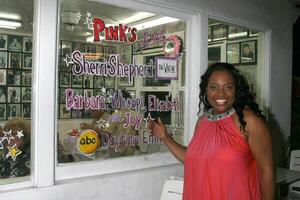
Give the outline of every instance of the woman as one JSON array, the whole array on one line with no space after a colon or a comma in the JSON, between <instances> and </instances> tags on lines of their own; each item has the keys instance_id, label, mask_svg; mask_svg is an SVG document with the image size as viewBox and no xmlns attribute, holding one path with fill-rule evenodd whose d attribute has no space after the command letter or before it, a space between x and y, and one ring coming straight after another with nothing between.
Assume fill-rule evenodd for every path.
<instances>
[{"instance_id":1,"label":"woman","mask_svg":"<svg viewBox=\"0 0 300 200\"><path fill-rule=\"evenodd\" d=\"M209 67L201 79L200 90L201 88L199 108L204 104L204 115L199 118L196 126L194 135L187 149L174 141L167 133L166 128L160 119L156 122L149 122L149 127L152 133L161 139L170 150L180 161L184 162L184 189L183 200L190 200L257 200L261 199L266 200L274 200L274 168L272 154L272 147L270 135L263 116L249 91L249 87L244 77L232 65L225 63L216 63Z\"/></svg>"}]
</instances>

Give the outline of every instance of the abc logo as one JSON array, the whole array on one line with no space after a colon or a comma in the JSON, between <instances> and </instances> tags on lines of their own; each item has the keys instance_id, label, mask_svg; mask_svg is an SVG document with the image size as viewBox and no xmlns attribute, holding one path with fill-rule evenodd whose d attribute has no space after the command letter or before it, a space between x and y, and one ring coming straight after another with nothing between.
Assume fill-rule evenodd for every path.
<instances>
[{"instance_id":1,"label":"abc logo","mask_svg":"<svg viewBox=\"0 0 300 200\"><path fill-rule=\"evenodd\" d=\"M81 153L86 154L90 154L94 153L97 149L99 147L100 143L98 135L95 131L91 130L86 130L78 137L77 142L78 149Z\"/></svg>"}]
</instances>

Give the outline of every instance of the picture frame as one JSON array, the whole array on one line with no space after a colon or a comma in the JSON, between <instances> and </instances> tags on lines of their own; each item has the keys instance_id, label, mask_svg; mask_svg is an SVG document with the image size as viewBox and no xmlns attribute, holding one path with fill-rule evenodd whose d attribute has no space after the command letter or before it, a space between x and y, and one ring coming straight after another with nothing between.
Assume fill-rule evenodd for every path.
<instances>
[{"instance_id":1,"label":"picture frame","mask_svg":"<svg viewBox=\"0 0 300 200\"><path fill-rule=\"evenodd\" d=\"M59 93L59 103L66 103L66 99L65 90L68 88L60 88Z\"/></svg>"},{"instance_id":2,"label":"picture frame","mask_svg":"<svg viewBox=\"0 0 300 200\"><path fill-rule=\"evenodd\" d=\"M19 103L20 101L21 95L21 91L20 87L7 87L7 97L8 103Z\"/></svg>"},{"instance_id":3,"label":"picture frame","mask_svg":"<svg viewBox=\"0 0 300 200\"><path fill-rule=\"evenodd\" d=\"M12 85L17 86L21 84L21 71L19 70L7 70L7 85Z\"/></svg>"},{"instance_id":4,"label":"picture frame","mask_svg":"<svg viewBox=\"0 0 300 200\"><path fill-rule=\"evenodd\" d=\"M0 68L7 68L7 52L1 51L0 52Z\"/></svg>"},{"instance_id":5,"label":"picture frame","mask_svg":"<svg viewBox=\"0 0 300 200\"><path fill-rule=\"evenodd\" d=\"M102 90L103 89L94 89L93 92L94 96L98 96L103 95Z\"/></svg>"},{"instance_id":6,"label":"picture frame","mask_svg":"<svg viewBox=\"0 0 300 200\"><path fill-rule=\"evenodd\" d=\"M82 80L82 76L72 75L72 87L82 88L83 81Z\"/></svg>"},{"instance_id":7,"label":"picture frame","mask_svg":"<svg viewBox=\"0 0 300 200\"><path fill-rule=\"evenodd\" d=\"M208 46L208 61L213 62L220 62L221 60L221 46Z\"/></svg>"},{"instance_id":8,"label":"picture frame","mask_svg":"<svg viewBox=\"0 0 300 200\"><path fill-rule=\"evenodd\" d=\"M226 51L226 62L227 62L234 65L240 64L240 43L229 43L231 44L227 44Z\"/></svg>"},{"instance_id":9,"label":"picture frame","mask_svg":"<svg viewBox=\"0 0 300 200\"><path fill-rule=\"evenodd\" d=\"M212 37L213 41L216 41L223 40L227 39L228 32L227 29L227 25L221 24L217 24L219 25L212 26Z\"/></svg>"},{"instance_id":10,"label":"picture frame","mask_svg":"<svg viewBox=\"0 0 300 200\"><path fill-rule=\"evenodd\" d=\"M22 50L22 44L23 44L22 40L22 36L20 36L8 35L8 45L7 49L10 51L12 51L21 52Z\"/></svg>"},{"instance_id":11,"label":"picture frame","mask_svg":"<svg viewBox=\"0 0 300 200\"><path fill-rule=\"evenodd\" d=\"M8 118L12 118L20 116L20 104L7 104L7 110Z\"/></svg>"},{"instance_id":12,"label":"picture frame","mask_svg":"<svg viewBox=\"0 0 300 200\"><path fill-rule=\"evenodd\" d=\"M71 87L71 74L67 72L61 72L59 73L60 77L60 86L63 87Z\"/></svg>"},{"instance_id":13,"label":"picture frame","mask_svg":"<svg viewBox=\"0 0 300 200\"><path fill-rule=\"evenodd\" d=\"M118 52L120 56L120 63L127 64L131 64L132 62L132 45L121 45L123 46L119 46Z\"/></svg>"},{"instance_id":14,"label":"picture frame","mask_svg":"<svg viewBox=\"0 0 300 200\"><path fill-rule=\"evenodd\" d=\"M251 40L253 41L249 41L241 42L241 49L240 60L241 64L248 65L252 64L256 64L257 60L257 49L256 40Z\"/></svg>"},{"instance_id":15,"label":"picture frame","mask_svg":"<svg viewBox=\"0 0 300 200\"><path fill-rule=\"evenodd\" d=\"M93 89L84 89L83 93L84 91L84 95L87 95L88 98L89 96L89 98L93 96Z\"/></svg>"},{"instance_id":16,"label":"picture frame","mask_svg":"<svg viewBox=\"0 0 300 200\"><path fill-rule=\"evenodd\" d=\"M6 108L6 104L0 104L0 120L6 120L6 115L7 111Z\"/></svg>"},{"instance_id":17,"label":"picture frame","mask_svg":"<svg viewBox=\"0 0 300 200\"><path fill-rule=\"evenodd\" d=\"M210 26L208 26L208 42L211 42L212 40L212 27Z\"/></svg>"},{"instance_id":18,"label":"picture frame","mask_svg":"<svg viewBox=\"0 0 300 200\"><path fill-rule=\"evenodd\" d=\"M71 112L71 118L82 118L82 110L78 110L72 109Z\"/></svg>"},{"instance_id":19,"label":"picture frame","mask_svg":"<svg viewBox=\"0 0 300 200\"><path fill-rule=\"evenodd\" d=\"M71 56L72 50L72 42L66 41L62 41L61 46L61 51L62 51L61 55L64 57L67 55Z\"/></svg>"},{"instance_id":20,"label":"picture frame","mask_svg":"<svg viewBox=\"0 0 300 200\"><path fill-rule=\"evenodd\" d=\"M33 73L29 70L23 70L22 73L22 86L31 86L32 74Z\"/></svg>"},{"instance_id":21,"label":"picture frame","mask_svg":"<svg viewBox=\"0 0 300 200\"><path fill-rule=\"evenodd\" d=\"M123 87L133 87L134 85L134 77L131 83L129 82L128 77L118 77L118 86Z\"/></svg>"},{"instance_id":22,"label":"picture frame","mask_svg":"<svg viewBox=\"0 0 300 200\"><path fill-rule=\"evenodd\" d=\"M0 86L0 103L6 103L7 97L6 99L7 95L6 97L7 91L7 87L5 86Z\"/></svg>"},{"instance_id":23,"label":"picture frame","mask_svg":"<svg viewBox=\"0 0 300 200\"><path fill-rule=\"evenodd\" d=\"M109 76L105 77L105 87L108 88L114 88L115 86L115 77L112 77Z\"/></svg>"},{"instance_id":24,"label":"picture frame","mask_svg":"<svg viewBox=\"0 0 300 200\"><path fill-rule=\"evenodd\" d=\"M93 88L93 84L94 80L93 82L93 77L94 76L90 75L85 74L83 77L83 87L86 88Z\"/></svg>"},{"instance_id":25,"label":"picture frame","mask_svg":"<svg viewBox=\"0 0 300 200\"><path fill-rule=\"evenodd\" d=\"M6 70L0 69L0 85L6 85L7 84L6 81L6 77L7 79L6 74Z\"/></svg>"},{"instance_id":26,"label":"picture frame","mask_svg":"<svg viewBox=\"0 0 300 200\"><path fill-rule=\"evenodd\" d=\"M32 52L33 43L32 41L32 37L23 37L23 52L30 53Z\"/></svg>"},{"instance_id":27,"label":"picture frame","mask_svg":"<svg viewBox=\"0 0 300 200\"><path fill-rule=\"evenodd\" d=\"M31 102L31 87L22 87L22 102Z\"/></svg>"},{"instance_id":28,"label":"picture frame","mask_svg":"<svg viewBox=\"0 0 300 200\"><path fill-rule=\"evenodd\" d=\"M7 39L8 39L7 35L1 34L0 35L0 50L7 50L7 43L8 43Z\"/></svg>"},{"instance_id":29,"label":"picture frame","mask_svg":"<svg viewBox=\"0 0 300 200\"><path fill-rule=\"evenodd\" d=\"M22 117L28 119L31 117L31 104L22 104Z\"/></svg>"},{"instance_id":30,"label":"picture frame","mask_svg":"<svg viewBox=\"0 0 300 200\"><path fill-rule=\"evenodd\" d=\"M178 80L178 59L174 58L166 57L157 57L155 58L156 68L156 79L159 80Z\"/></svg>"},{"instance_id":31,"label":"picture frame","mask_svg":"<svg viewBox=\"0 0 300 200\"><path fill-rule=\"evenodd\" d=\"M71 117L71 111L66 109L66 105L64 104L60 104L59 107L60 108L59 111L59 115L61 119L70 119Z\"/></svg>"},{"instance_id":32,"label":"picture frame","mask_svg":"<svg viewBox=\"0 0 300 200\"><path fill-rule=\"evenodd\" d=\"M85 48L86 50L85 45L85 43L82 43L76 42L72 45L74 45L73 49L74 51L77 50L81 52L81 53L85 53Z\"/></svg>"},{"instance_id":33,"label":"picture frame","mask_svg":"<svg viewBox=\"0 0 300 200\"><path fill-rule=\"evenodd\" d=\"M68 68L65 61L64 62L65 57L60 57L59 71L64 72L71 72L72 68L72 67L69 66Z\"/></svg>"},{"instance_id":34,"label":"picture frame","mask_svg":"<svg viewBox=\"0 0 300 200\"><path fill-rule=\"evenodd\" d=\"M239 26L233 25L229 25L228 28L228 39L231 39L244 38L248 36L248 30L246 28Z\"/></svg>"},{"instance_id":35,"label":"picture frame","mask_svg":"<svg viewBox=\"0 0 300 200\"><path fill-rule=\"evenodd\" d=\"M141 41L138 41L132 44L132 50L133 54L136 54L140 52L141 51L140 42Z\"/></svg>"},{"instance_id":36,"label":"picture frame","mask_svg":"<svg viewBox=\"0 0 300 200\"><path fill-rule=\"evenodd\" d=\"M32 69L32 54L23 54L23 66L22 64L23 68L24 69Z\"/></svg>"},{"instance_id":37,"label":"picture frame","mask_svg":"<svg viewBox=\"0 0 300 200\"><path fill-rule=\"evenodd\" d=\"M18 53L12 52L10 53L9 54L9 68L11 68L20 69L21 67L21 61L22 61L21 57L21 53Z\"/></svg>"},{"instance_id":38,"label":"picture frame","mask_svg":"<svg viewBox=\"0 0 300 200\"><path fill-rule=\"evenodd\" d=\"M93 84L94 88L100 88L98 89L105 87L104 78L103 76L99 76L95 75L94 78L94 83Z\"/></svg>"}]
</instances>

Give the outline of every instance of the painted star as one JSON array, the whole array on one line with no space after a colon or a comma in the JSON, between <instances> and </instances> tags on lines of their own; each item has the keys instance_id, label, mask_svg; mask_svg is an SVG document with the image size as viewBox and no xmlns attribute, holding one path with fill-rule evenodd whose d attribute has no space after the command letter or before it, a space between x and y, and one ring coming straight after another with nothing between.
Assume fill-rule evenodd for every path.
<instances>
[{"instance_id":1,"label":"painted star","mask_svg":"<svg viewBox=\"0 0 300 200\"><path fill-rule=\"evenodd\" d=\"M6 158L12 157L11 158L14 160L12 161L16 161L17 156L21 154L23 152L17 148L15 143L13 147L7 147L7 148L9 151L7 155L6 154Z\"/></svg>"},{"instance_id":2,"label":"painted star","mask_svg":"<svg viewBox=\"0 0 300 200\"><path fill-rule=\"evenodd\" d=\"M101 88L101 90L102 94L106 94L106 88L102 87L104 88Z\"/></svg>"},{"instance_id":3,"label":"painted star","mask_svg":"<svg viewBox=\"0 0 300 200\"><path fill-rule=\"evenodd\" d=\"M20 139L22 137L24 137L23 130L19 131L17 131L17 135L16 136Z\"/></svg>"},{"instance_id":4,"label":"painted star","mask_svg":"<svg viewBox=\"0 0 300 200\"><path fill-rule=\"evenodd\" d=\"M111 127L110 126L110 125L107 121L105 124L106 129L107 128Z\"/></svg>"},{"instance_id":5,"label":"painted star","mask_svg":"<svg viewBox=\"0 0 300 200\"><path fill-rule=\"evenodd\" d=\"M92 28L93 22L93 18L92 20L91 13L89 12L87 12L85 19L86 17L86 19L84 23L85 24L89 25L88 26L88 28Z\"/></svg>"},{"instance_id":6,"label":"painted star","mask_svg":"<svg viewBox=\"0 0 300 200\"><path fill-rule=\"evenodd\" d=\"M70 64L74 64L73 59L67 54L66 53L66 58L63 59L66 64L67 68L68 68Z\"/></svg>"},{"instance_id":7,"label":"painted star","mask_svg":"<svg viewBox=\"0 0 300 200\"><path fill-rule=\"evenodd\" d=\"M142 119L146 122L145 128L146 127L147 129L148 123L149 120L153 121L154 120L151 116L150 112L148 112L148 114L147 118Z\"/></svg>"},{"instance_id":8,"label":"painted star","mask_svg":"<svg viewBox=\"0 0 300 200\"><path fill-rule=\"evenodd\" d=\"M101 118L99 118L101 119L97 121L98 128L100 129L105 127L105 125L106 121Z\"/></svg>"},{"instance_id":9,"label":"painted star","mask_svg":"<svg viewBox=\"0 0 300 200\"><path fill-rule=\"evenodd\" d=\"M9 145L11 140L11 139L15 139L12 135L11 136L12 132L11 130L7 132L3 130L4 136L2 140L7 140Z\"/></svg>"}]
</instances>

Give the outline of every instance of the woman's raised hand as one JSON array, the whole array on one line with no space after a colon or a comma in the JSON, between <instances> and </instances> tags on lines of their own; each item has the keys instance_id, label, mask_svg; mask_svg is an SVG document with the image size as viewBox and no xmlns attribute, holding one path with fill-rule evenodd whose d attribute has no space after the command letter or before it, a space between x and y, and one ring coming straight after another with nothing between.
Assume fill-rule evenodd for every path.
<instances>
[{"instance_id":1,"label":"woman's raised hand","mask_svg":"<svg viewBox=\"0 0 300 200\"><path fill-rule=\"evenodd\" d=\"M167 137L169 136L167 132L166 126L164 124L159 117L156 123L154 120L149 120L148 123L148 127L153 135L157 137L162 140L163 140Z\"/></svg>"}]
</instances>

